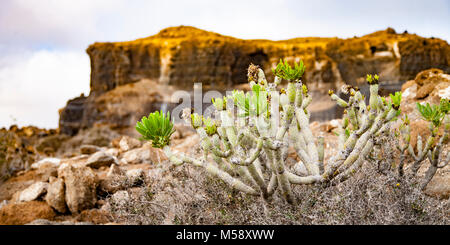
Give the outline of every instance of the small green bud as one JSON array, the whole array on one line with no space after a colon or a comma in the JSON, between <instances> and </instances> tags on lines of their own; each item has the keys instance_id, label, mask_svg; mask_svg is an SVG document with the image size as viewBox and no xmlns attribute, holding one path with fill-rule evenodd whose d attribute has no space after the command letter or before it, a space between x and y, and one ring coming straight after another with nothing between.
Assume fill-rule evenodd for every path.
<instances>
[{"instance_id":1,"label":"small green bud","mask_svg":"<svg viewBox=\"0 0 450 245\"><path fill-rule=\"evenodd\" d=\"M308 93L308 89L306 85L304 83L302 86L303 95L304 93L306 95Z\"/></svg>"},{"instance_id":2,"label":"small green bud","mask_svg":"<svg viewBox=\"0 0 450 245\"><path fill-rule=\"evenodd\" d=\"M197 129L197 128L202 126L202 119L204 118L196 113L193 114L191 114L191 119L193 128Z\"/></svg>"},{"instance_id":3,"label":"small green bud","mask_svg":"<svg viewBox=\"0 0 450 245\"><path fill-rule=\"evenodd\" d=\"M205 130L208 135L211 136L217 133L217 127L215 123L211 118L206 118L208 119L203 118L203 122L205 126Z\"/></svg>"},{"instance_id":4,"label":"small green bud","mask_svg":"<svg viewBox=\"0 0 450 245\"><path fill-rule=\"evenodd\" d=\"M226 108L226 97L223 97L223 100L222 98L218 98L212 99L212 102L214 106L218 111L225 110Z\"/></svg>"},{"instance_id":5,"label":"small green bud","mask_svg":"<svg viewBox=\"0 0 450 245\"><path fill-rule=\"evenodd\" d=\"M368 74L367 75L366 79L369 84L378 84L379 80L379 76L378 75L374 75Z\"/></svg>"}]
</instances>

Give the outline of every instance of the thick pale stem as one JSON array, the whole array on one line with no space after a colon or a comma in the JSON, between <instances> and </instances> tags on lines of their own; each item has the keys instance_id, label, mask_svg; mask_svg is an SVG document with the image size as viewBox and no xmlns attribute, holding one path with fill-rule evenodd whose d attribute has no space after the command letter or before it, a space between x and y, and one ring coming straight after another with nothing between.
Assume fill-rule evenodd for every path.
<instances>
[{"instance_id":1,"label":"thick pale stem","mask_svg":"<svg viewBox=\"0 0 450 245\"><path fill-rule=\"evenodd\" d=\"M320 174L319 163L319 158L318 151L314 142L315 142L314 137L311 130L309 126L309 121L304 112L302 108L297 108L295 112L296 117L297 121L300 127L300 130L304 136L307 145L307 149L308 155L313 163L315 164L311 166L310 165L312 175L318 175Z\"/></svg>"},{"instance_id":2,"label":"thick pale stem","mask_svg":"<svg viewBox=\"0 0 450 245\"><path fill-rule=\"evenodd\" d=\"M332 100L336 101L337 105L341 107L346 108L348 107L348 103L342 99L337 95L336 94L332 94L331 97Z\"/></svg>"},{"instance_id":3,"label":"thick pale stem","mask_svg":"<svg viewBox=\"0 0 450 245\"><path fill-rule=\"evenodd\" d=\"M323 136L319 136L318 139L318 152L319 172L320 170L319 174L322 174L324 171L324 138Z\"/></svg>"},{"instance_id":4,"label":"thick pale stem","mask_svg":"<svg viewBox=\"0 0 450 245\"><path fill-rule=\"evenodd\" d=\"M422 162L426 157L428 152L432 146L434 142L434 137L432 134L428 139L425 146L421 152L418 152L418 156L415 159L414 163L411 169L412 169L412 171L413 175L416 175L420 167Z\"/></svg>"},{"instance_id":5,"label":"thick pale stem","mask_svg":"<svg viewBox=\"0 0 450 245\"><path fill-rule=\"evenodd\" d=\"M304 177L298 176L288 171L286 171L286 174L290 183L295 184L312 184L320 182L323 180L323 177L319 175L312 175Z\"/></svg>"},{"instance_id":6,"label":"thick pale stem","mask_svg":"<svg viewBox=\"0 0 450 245\"><path fill-rule=\"evenodd\" d=\"M421 186L422 190L425 189L425 188L432 179L436 173L438 169L444 167L448 162L441 166L439 166L440 156L442 145L447 141L448 137L448 133L446 131L443 136L440 139L438 143L434 148L434 149L429 151L427 155L431 165L425 174L425 177L423 182Z\"/></svg>"},{"instance_id":7,"label":"thick pale stem","mask_svg":"<svg viewBox=\"0 0 450 245\"><path fill-rule=\"evenodd\" d=\"M253 195L259 195L259 192L256 191L251 187L247 185L241 181L233 177L213 164L202 161L185 156L176 157L171 151L169 147L164 147L164 151L169 159L175 164L179 165L185 162L190 163L196 166L203 167L211 174L219 178L232 187L240 191Z\"/></svg>"},{"instance_id":8,"label":"thick pale stem","mask_svg":"<svg viewBox=\"0 0 450 245\"><path fill-rule=\"evenodd\" d=\"M334 162L329 166L323 175L324 179L328 180L339 174L338 168L342 166L348 166L353 163L358 159L358 156L370 137L379 130L381 126L385 123L385 119L389 111L386 111L381 114L377 116L369 131L367 129L364 134L361 135L361 137L350 137L347 141L345 150L340 151L337 157L333 158ZM365 126L364 126L357 132L361 132ZM357 133L353 133L352 135L357 134ZM368 119L370 121L370 115Z\"/></svg>"},{"instance_id":9,"label":"thick pale stem","mask_svg":"<svg viewBox=\"0 0 450 245\"><path fill-rule=\"evenodd\" d=\"M284 162L281 156L281 150L275 150L277 151L273 151L274 157L274 164L276 168L276 172L278 180L278 183L282 191L283 195L290 204L294 204L295 203L295 199L293 195L285 169Z\"/></svg>"},{"instance_id":10,"label":"thick pale stem","mask_svg":"<svg viewBox=\"0 0 450 245\"><path fill-rule=\"evenodd\" d=\"M184 162L172 153L172 152L169 146L164 146L163 150L168 159L175 165L178 166L183 164Z\"/></svg>"},{"instance_id":11,"label":"thick pale stem","mask_svg":"<svg viewBox=\"0 0 450 245\"><path fill-rule=\"evenodd\" d=\"M363 149L357 160L353 163L351 167L346 170L340 175L336 177L337 181L336 183L338 182L342 182L346 180L355 174L360 167L361 167L365 160L365 157L368 156L373 147L374 144L373 139L370 139L366 144Z\"/></svg>"},{"instance_id":12,"label":"thick pale stem","mask_svg":"<svg viewBox=\"0 0 450 245\"><path fill-rule=\"evenodd\" d=\"M215 166L211 164L208 164L205 168L208 172L220 178L221 179L233 188L252 195L259 195L259 192L256 191L251 187L245 184L239 180L233 177L224 171L221 170Z\"/></svg>"},{"instance_id":13,"label":"thick pale stem","mask_svg":"<svg viewBox=\"0 0 450 245\"><path fill-rule=\"evenodd\" d=\"M369 87L370 92L370 96L369 100L370 110L376 111L378 106L378 89L379 85L377 84L371 84Z\"/></svg>"},{"instance_id":14,"label":"thick pale stem","mask_svg":"<svg viewBox=\"0 0 450 245\"><path fill-rule=\"evenodd\" d=\"M437 151L433 151L432 153L430 152L429 151L428 158L431 164L427 171L426 171L424 179L421 185L421 190L424 190L428 184L432 179L437 171L438 168L437 167L438 162L439 154L436 154Z\"/></svg>"},{"instance_id":15,"label":"thick pale stem","mask_svg":"<svg viewBox=\"0 0 450 245\"><path fill-rule=\"evenodd\" d=\"M273 195L273 194L276 189L278 185L277 176L275 173L272 173L268 186L268 191L267 191L269 196Z\"/></svg>"}]
</instances>

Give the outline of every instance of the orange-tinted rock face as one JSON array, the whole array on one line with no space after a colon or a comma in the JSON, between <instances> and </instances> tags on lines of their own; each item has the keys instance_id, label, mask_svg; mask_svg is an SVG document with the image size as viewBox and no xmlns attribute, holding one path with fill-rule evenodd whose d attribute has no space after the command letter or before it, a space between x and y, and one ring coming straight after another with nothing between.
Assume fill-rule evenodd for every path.
<instances>
[{"instance_id":1,"label":"orange-tinted rock face","mask_svg":"<svg viewBox=\"0 0 450 245\"><path fill-rule=\"evenodd\" d=\"M181 87L192 88L193 82L201 82L205 85L217 86L224 88L246 82L246 69L250 63L258 64L264 68L269 75L273 66L278 62L280 58L285 58L298 61L301 57L310 69L309 77L319 79L323 82L335 82L337 79L331 71L331 62L324 52L327 43L335 38L301 38L283 41L255 40L243 40L197 29L192 27L182 27L166 28L156 35L146 38L128 42L114 43L95 43L86 50L90 56L92 69L91 80L91 92L102 93L121 85L135 82L141 79L146 78ZM324 74L315 74L316 69Z\"/></svg>"},{"instance_id":2,"label":"orange-tinted rock face","mask_svg":"<svg viewBox=\"0 0 450 245\"><path fill-rule=\"evenodd\" d=\"M430 68L438 68L449 74L450 70L450 46L443 40L432 38L424 38L411 34L397 34L391 28L361 37L347 39L329 38L297 38L281 41L259 40L244 40L185 26L166 28L154 36L127 42L109 43L94 43L86 50L91 59L91 93L89 97L76 99L69 102L66 108L61 111L60 128L63 133L74 134L80 128L92 126L97 121L116 124L120 126L128 126L132 112L128 111L113 115L121 120L111 120L109 112L105 112L107 101L103 103L98 102L98 97L126 84L132 84L147 78L159 84L168 84L191 91L195 82L202 82L204 90L210 88L221 90L247 82L246 69L250 63L261 65L269 79L274 79L271 70L282 58L292 62L302 59L306 66L306 72L303 78L310 90L326 91L337 88L343 83L356 84L364 82L366 73L378 73L384 81L398 82L413 79L418 72ZM143 107L152 108L148 103L160 103L159 99L150 99ZM151 111L138 112L145 115ZM126 101L120 102L126 107Z\"/></svg>"},{"instance_id":3,"label":"orange-tinted rock face","mask_svg":"<svg viewBox=\"0 0 450 245\"><path fill-rule=\"evenodd\" d=\"M419 71L435 67L450 73L450 46L443 40L432 38L423 38L410 34L396 34L393 29L376 32L362 37L346 39L328 38L298 38L281 41L259 40L243 40L197 29L192 27L182 26L164 29L156 35L134 41L115 43L96 43L86 49L91 59L91 92L105 92L118 86L134 82L146 78L173 85L191 88L194 81L224 87L246 82L246 69L251 62L263 67L267 74L271 77L271 70L281 58L291 60L303 59L307 68L304 80L315 87L319 84L333 84L342 80L348 83L355 83L363 79L367 73L379 73L391 81L402 81L412 79Z\"/></svg>"}]
</instances>

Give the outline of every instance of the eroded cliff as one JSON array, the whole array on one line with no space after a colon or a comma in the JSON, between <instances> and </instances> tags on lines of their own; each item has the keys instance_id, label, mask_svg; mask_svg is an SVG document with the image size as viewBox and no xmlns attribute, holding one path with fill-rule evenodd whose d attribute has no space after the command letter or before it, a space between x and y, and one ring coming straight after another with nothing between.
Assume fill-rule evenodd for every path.
<instances>
[{"instance_id":1,"label":"eroded cliff","mask_svg":"<svg viewBox=\"0 0 450 245\"><path fill-rule=\"evenodd\" d=\"M63 133L75 134L78 129L92 126L95 122L112 123L118 126L129 126L132 116L124 118L123 114L130 113L105 110L104 95L124 85L148 79L159 84L165 84L184 89L191 90L194 82L201 82L204 89L223 90L246 82L246 69L250 63L260 65L267 74L271 74L271 70L281 58L291 61L303 60L307 68L303 80L307 83L310 90L323 91L336 88L343 83L357 84L363 82L366 73L379 73L383 81L401 82L413 79L418 72L430 68L438 68L449 74L450 70L450 46L446 41L435 38L423 38L413 34L404 33L398 34L391 28L364 36L347 39L306 37L280 41L260 40L243 40L186 26L166 28L153 36L127 42L92 44L87 50L91 60L91 91L89 97L72 100L61 112L60 128ZM148 100L145 104L145 109L153 108L147 104L162 102L157 98ZM139 90L140 97L145 97L146 92ZM126 100L120 102L126 104Z\"/></svg>"}]
</instances>

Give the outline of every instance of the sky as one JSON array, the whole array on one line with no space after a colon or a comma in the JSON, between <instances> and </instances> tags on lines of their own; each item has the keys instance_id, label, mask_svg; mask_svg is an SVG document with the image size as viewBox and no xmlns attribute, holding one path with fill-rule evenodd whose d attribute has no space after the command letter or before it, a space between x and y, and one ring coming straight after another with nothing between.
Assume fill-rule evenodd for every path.
<instances>
[{"instance_id":1,"label":"sky","mask_svg":"<svg viewBox=\"0 0 450 245\"><path fill-rule=\"evenodd\" d=\"M89 45L95 42L132 40L156 34L162 29L171 26L188 25L226 35L247 39L264 39L279 40L305 36L336 37L344 38L363 35L390 27L399 32L407 31L426 37L436 37L450 41L450 0L366 0L362 1L340 0L260 0L256 1L244 0L192 0L186 1L154 0L0 0L0 127L8 127L13 124L21 126L32 125L44 128L57 128L59 116L58 110L66 105L67 100L78 96L82 93L89 95L90 73L90 62L85 50Z\"/></svg>"}]
</instances>

